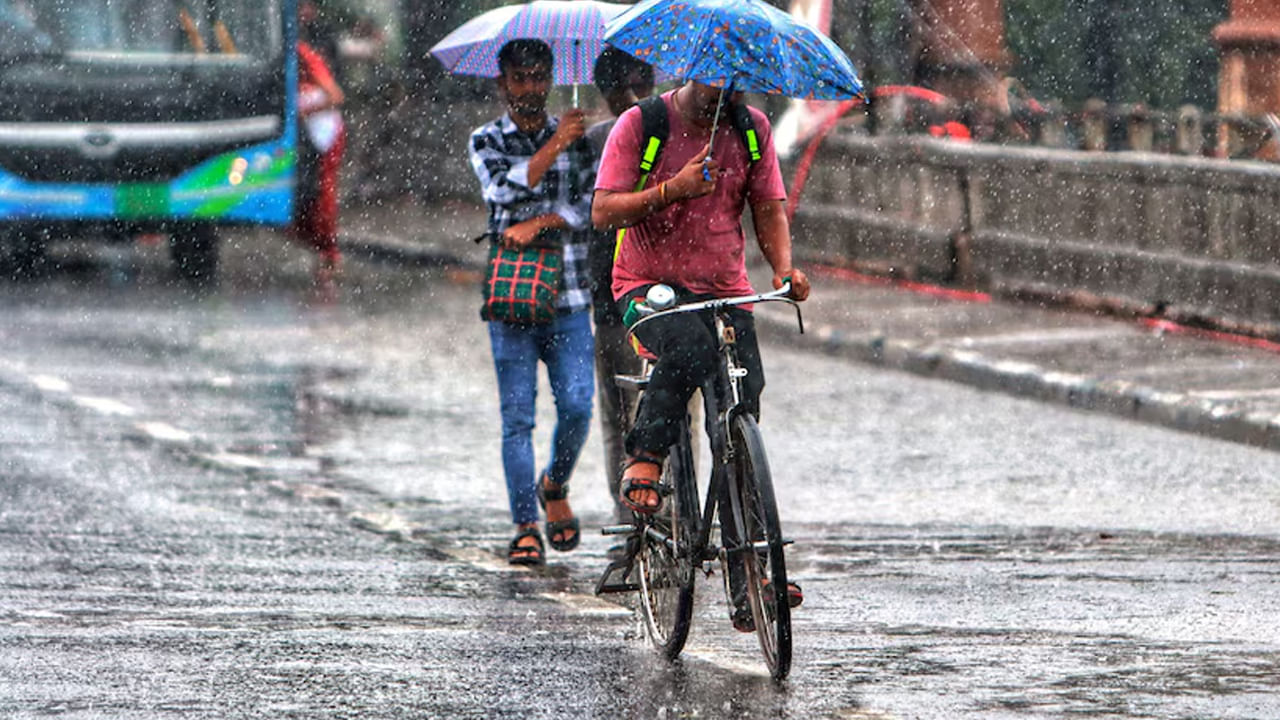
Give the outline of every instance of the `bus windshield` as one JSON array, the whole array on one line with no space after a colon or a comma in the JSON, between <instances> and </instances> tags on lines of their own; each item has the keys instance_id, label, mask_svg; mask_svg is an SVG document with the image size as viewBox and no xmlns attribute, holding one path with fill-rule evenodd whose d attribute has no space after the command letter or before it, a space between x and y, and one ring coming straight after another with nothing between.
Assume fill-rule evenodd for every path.
<instances>
[{"instance_id":1,"label":"bus windshield","mask_svg":"<svg viewBox=\"0 0 1280 720\"><path fill-rule=\"evenodd\" d=\"M0 0L0 56L54 56L108 61L189 63L195 61L231 61L277 57L282 45L279 0Z\"/></svg>"},{"instance_id":2,"label":"bus windshield","mask_svg":"<svg viewBox=\"0 0 1280 720\"><path fill-rule=\"evenodd\" d=\"M292 9L291 0L0 0L0 122L110 123L131 122L191 122L265 116L283 117L285 98L285 4Z\"/></svg>"}]
</instances>

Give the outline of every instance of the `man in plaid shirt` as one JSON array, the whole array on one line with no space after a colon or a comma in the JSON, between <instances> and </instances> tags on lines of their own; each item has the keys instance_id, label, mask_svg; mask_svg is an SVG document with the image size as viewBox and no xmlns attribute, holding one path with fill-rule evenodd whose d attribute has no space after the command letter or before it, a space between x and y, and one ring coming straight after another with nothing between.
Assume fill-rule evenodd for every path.
<instances>
[{"instance_id":1,"label":"man in plaid shirt","mask_svg":"<svg viewBox=\"0 0 1280 720\"><path fill-rule=\"evenodd\" d=\"M499 387L502 422L502 456L511 513L518 530L509 547L509 561L514 564L542 564L545 560L543 541L537 527L539 502L547 512L546 534L553 548L566 551L578 546L581 528L567 501L567 485L589 429L592 408L594 350L590 324L590 299L587 251L590 235L590 207L595 177L594 164L585 141L583 112L575 107L558 119L547 115L545 107L551 85L553 56L549 45L539 40L525 39L509 41L499 52L498 88L509 112L472 132L469 147L470 159L489 210L489 230L495 241L513 249L553 240L563 248L564 266L555 319L551 323L526 325L493 321L488 326ZM532 439L539 360L546 365L557 412L550 463L535 476Z\"/></svg>"}]
</instances>

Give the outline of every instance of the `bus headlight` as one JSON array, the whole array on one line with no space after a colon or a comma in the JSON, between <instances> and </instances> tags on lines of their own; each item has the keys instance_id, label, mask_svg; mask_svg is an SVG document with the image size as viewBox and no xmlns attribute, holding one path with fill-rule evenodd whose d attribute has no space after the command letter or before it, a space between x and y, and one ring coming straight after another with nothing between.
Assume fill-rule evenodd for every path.
<instances>
[{"instance_id":1,"label":"bus headlight","mask_svg":"<svg viewBox=\"0 0 1280 720\"><path fill-rule=\"evenodd\" d=\"M231 164L231 168L228 176L228 180L231 185L238 185L242 183L244 179L244 174L248 167L248 161L243 157L237 157Z\"/></svg>"}]
</instances>

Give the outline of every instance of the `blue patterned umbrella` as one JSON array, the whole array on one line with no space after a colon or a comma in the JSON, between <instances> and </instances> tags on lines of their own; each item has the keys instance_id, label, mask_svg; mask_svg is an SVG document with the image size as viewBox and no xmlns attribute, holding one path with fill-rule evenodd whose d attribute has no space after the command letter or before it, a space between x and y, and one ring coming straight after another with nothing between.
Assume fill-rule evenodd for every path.
<instances>
[{"instance_id":1,"label":"blue patterned umbrella","mask_svg":"<svg viewBox=\"0 0 1280 720\"><path fill-rule=\"evenodd\" d=\"M850 60L837 45L817 29L759 0L647 0L629 8L609 22L604 40L674 77L695 80L710 86L808 99L839 100L861 95L862 85Z\"/></svg>"},{"instance_id":2,"label":"blue patterned umbrella","mask_svg":"<svg viewBox=\"0 0 1280 720\"><path fill-rule=\"evenodd\" d=\"M594 62L604 49L603 36L606 22L627 9L627 5L589 0L534 0L528 3L503 6L479 15L463 24L433 46L429 51L450 71L459 74L496 78L500 74L497 59L498 50L510 40L525 38L541 39L551 46L554 56L553 82L558 85L574 85L592 82Z\"/></svg>"}]
</instances>

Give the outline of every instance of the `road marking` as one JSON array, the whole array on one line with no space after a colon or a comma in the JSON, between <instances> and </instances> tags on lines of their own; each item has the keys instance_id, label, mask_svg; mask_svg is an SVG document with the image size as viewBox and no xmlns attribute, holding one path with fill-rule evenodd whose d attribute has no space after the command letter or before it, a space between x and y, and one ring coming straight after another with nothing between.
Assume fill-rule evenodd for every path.
<instances>
[{"instance_id":1,"label":"road marking","mask_svg":"<svg viewBox=\"0 0 1280 720\"><path fill-rule=\"evenodd\" d=\"M842 720L896 720L896 716L886 712L869 709L850 708L836 711L832 717Z\"/></svg>"},{"instance_id":2,"label":"road marking","mask_svg":"<svg viewBox=\"0 0 1280 720\"><path fill-rule=\"evenodd\" d=\"M410 537L413 529L411 525L399 515L393 512L354 512L347 515L351 522L358 527L372 532L404 538Z\"/></svg>"},{"instance_id":3,"label":"road marking","mask_svg":"<svg viewBox=\"0 0 1280 720\"><path fill-rule=\"evenodd\" d=\"M236 470L258 470L266 467L265 463L259 459L252 456L229 452L218 452L214 453L202 453L198 457L207 463L220 467Z\"/></svg>"},{"instance_id":4,"label":"road marking","mask_svg":"<svg viewBox=\"0 0 1280 720\"><path fill-rule=\"evenodd\" d=\"M445 551L448 556L458 562L486 571L504 573L529 573L530 569L523 566L512 565L488 552L474 547L455 547Z\"/></svg>"},{"instance_id":5,"label":"road marking","mask_svg":"<svg viewBox=\"0 0 1280 720\"><path fill-rule=\"evenodd\" d=\"M721 652L709 647L702 646L692 647L686 646L682 652L683 656L693 658L736 674L768 678L770 675L762 659L757 663L748 664L737 659L726 656Z\"/></svg>"},{"instance_id":6,"label":"road marking","mask_svg":"<svg viewBox=\"0 0 1280 720\"><path fill-rule=\"evenodd\" d=\"M315 458L306 458L252 455L227 451L216 451L198 454L197 458L209 465L228 470L241 471L301 473L315 473L320 471L320 461Z\"/></svg>"},{"instance_id":7,"label":"road marking","mask_svg":"<svg viewBox=\"0 0 1280 720\"><path fill-rule=\"evenodd\" d=\"M594 596L577 593L556 592L538 593L538 597L555 602L568 608L577 614L584 615L610 617L632 617L634 614L632 610Z\"/></svg>"},{"instance_id":8,"label":"road marking","mask_svg":"<svg viewBox=\"0 0 1280 720\"><path fill-rule=\"evenodd\" d=\"M143 422L136 425L137 429L152 439L163 443L188 444L192 442L194 438L192 434L162 422Z\"/></svg>"},{"instance_id":9,"label":"road marking","mask_svg":"<svg viewBox=\"0 0 1280 720\"><path fill-rule=\"evenodd\" d=\"M37 374L30 377L31 382L39 389L47 392L62 393L69 393L71 389L70 384L66 381L50 375Z\"/></svg>"},{"instance_id":10,"label":"road marking","mask_svg":"<svg viewBox=\"0 0 1280 720\"><path fill-rule=\"evenodd\" d=\"M72 401L80 407L92 410L104 415L115 415L131 417L138 413L133 408L119 401L109 398L90 396L73 396Z\"/></svg>"}]
</instances>

